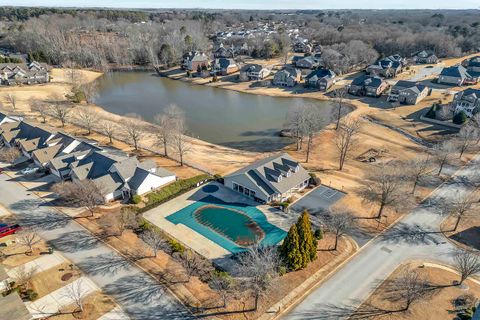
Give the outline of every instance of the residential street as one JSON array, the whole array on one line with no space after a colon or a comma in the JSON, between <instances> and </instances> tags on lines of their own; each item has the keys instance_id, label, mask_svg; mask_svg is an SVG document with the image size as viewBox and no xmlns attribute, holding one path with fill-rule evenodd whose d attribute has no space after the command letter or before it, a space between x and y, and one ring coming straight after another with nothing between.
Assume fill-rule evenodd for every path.
<instances>
[{"instance_id":1,"label":"residential street","mask_svg":"<svg viewBox=\"0 0 480 320\"><path fill-rule=\"evenodd\" d=\"M23 226L36 227L38 234L81 269L91 280L107 294L113 297L129 316L134 319L188 319L192 317L184 307L149 276L93 237L75 221L50 208L34 195L30 194L25 188L18 183L11 181L7 175L0 174L0 203L17 215L19 223Z\"/></svg>"},{"instance_id":2,"label":"residential street","mask_svg":"<svg viewBox=\"0 0 480 320\"><path fill-rule=\"evenodd\" d=\"M374 290L391 273L402 263L412 259L421 259L446 263L451 263L451 256L454 246L447 241L442 234L438 233L440 224L445 217L442 213L442 203L451 199L458 193L470 193L474 188L474 183L479 183L478 168L480 161L479 155L474 160L458 172L453 180L444 184L430 195L426 201L384 234L376 238L365 246L345 265L319 287L310 293L307 298L288 313L282 319L340 319L347 318Z\"/></svg>"}]
</instances>

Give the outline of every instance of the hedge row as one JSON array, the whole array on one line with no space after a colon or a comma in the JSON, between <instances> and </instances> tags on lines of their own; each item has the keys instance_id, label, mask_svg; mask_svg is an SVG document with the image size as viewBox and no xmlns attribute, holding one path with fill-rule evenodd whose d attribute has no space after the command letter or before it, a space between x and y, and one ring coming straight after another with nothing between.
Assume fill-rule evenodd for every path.
<instances>
[{"instance_id":1,"label":"hedge row","mask_svg":"<svg viewBox=\"0 0 480 320\"><path fill-rule=\"evenodd\" d=\"M211 176L205 174L203 175L199 175L188 179L184 179L178 180L173 183L166 186L157 191L151 193L147 195L148 200L144 208L139 209L138 213L142 213L156 207L165 202L196 187L198 183L204 181L213 179Z\"/></svg>"}]
</instances>

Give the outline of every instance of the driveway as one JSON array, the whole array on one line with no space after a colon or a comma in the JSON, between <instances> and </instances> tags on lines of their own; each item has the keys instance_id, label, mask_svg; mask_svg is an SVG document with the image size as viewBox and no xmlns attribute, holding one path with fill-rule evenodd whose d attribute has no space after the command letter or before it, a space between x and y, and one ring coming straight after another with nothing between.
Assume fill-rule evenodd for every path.
<instances>
[{"instance_id":1,"label":"driveway","mask_svg":"<svg viewBox=\"0 0 480 320\"><path fill-rule=\"evenodd\" d=\"M458 195L471 193L475 188L475 184L479 182L478 167L480 163L480 156L477 156L474 160L456 173L452 180L444 184L433 192L426 201L386 232L365 245L348 263L341 268L297 306L284 316L284 319L345 319L375 290L376 286L380 283L403 262L414 259L430 260L448 264L452 263L452 252L456 249L451 243L447 241L439 230L439 226L446 216L440 214L443 203L453 200Z\"/></svg>"},{"instance_id":2,"label":"driveway","mask_svg":"<svg viewBox=\"0 0 480 320\"><path fill-rule=\"evenodd\" d=\"M32 195L21 185L2 173L0 177L0 203L14 213L19 223L24 226L36 228L39 235L46 240L58 251L80 268L93 282L107 294L113 297L122 308L131 318L140 320L161 319L189 319L193 318L183 306L160 285L140 269L123 258L110 248L99 241L72 219L48 206L36 196Z\"/></svg>"}]
</instances>

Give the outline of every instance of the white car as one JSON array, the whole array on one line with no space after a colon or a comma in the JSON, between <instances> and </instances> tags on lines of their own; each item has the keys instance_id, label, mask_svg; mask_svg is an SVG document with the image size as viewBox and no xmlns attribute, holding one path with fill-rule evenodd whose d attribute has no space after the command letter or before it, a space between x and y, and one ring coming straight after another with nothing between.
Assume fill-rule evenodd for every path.
<instances>
[{"instance_id":1,"label":"white car","mask_svg":"<svg viewBox=\"0 0 480 320\"><path fill-rule=\"evenodd\" d=\"M37 167L30 167L26 168L20 171L21 174L24 175L29 175L34 173L39 170L38 169Z\"/></svg>"}]
</instances>

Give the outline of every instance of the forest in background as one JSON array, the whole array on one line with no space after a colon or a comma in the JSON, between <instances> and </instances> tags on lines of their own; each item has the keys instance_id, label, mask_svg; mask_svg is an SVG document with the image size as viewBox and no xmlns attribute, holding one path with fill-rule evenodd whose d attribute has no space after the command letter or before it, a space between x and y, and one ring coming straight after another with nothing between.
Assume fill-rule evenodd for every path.
<instances>
[{"instance_id":1,"label":"forest in background","mask_svg":"<svg viewBox=\"0 0 480 320\"><path fill-rule=\"evenodd\" d=\"M311 11L271 11L171 10L66 9L3 7L0 11L0 46L16 52L27 53L37 60L55 65L84 67L105 70L112 66L149 65L155 64L178 65L184 53L195 50L211 53L214 47L215 35L220 31L229 30L252 29L268 24L275 26L275 32L267 38L259 36L244 39L232 38L231 42L245 41L248 45L248 54L256 58L280 56L289 49L293 40L287 31L298 28L298 36L322 47L322 57L326 64L342 74L359 66L371 63L379 57L396 53L408 56L418 50L432 50L440 57L452 57L479 51L480 35L479 10L444 10L440 11L422 10L375 10Z\"/></svg>"}]
</instances>

